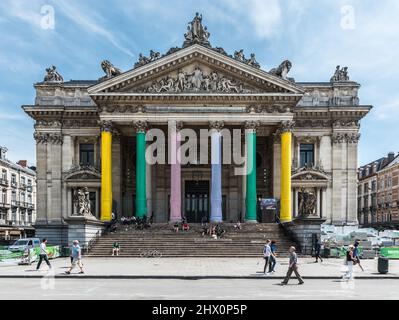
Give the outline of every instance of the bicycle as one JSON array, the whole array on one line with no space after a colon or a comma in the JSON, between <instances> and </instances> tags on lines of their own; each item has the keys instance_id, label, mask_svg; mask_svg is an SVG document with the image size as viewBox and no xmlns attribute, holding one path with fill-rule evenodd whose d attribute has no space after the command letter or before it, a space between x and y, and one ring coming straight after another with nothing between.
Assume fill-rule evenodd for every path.
<instances>
[{"instance_id":1,"label":"bicycle","mask_svg":"<svg viewBox=\"0 0 399 320\"><path fill-rule=\"evenodd\" d=\"M143 251L140 253L140 257L143 258L160 258L162 257L162 253L156 250L146 250L148 251ZM138 250L141 251L141 249Z\"/></svg>"}]
</instances>

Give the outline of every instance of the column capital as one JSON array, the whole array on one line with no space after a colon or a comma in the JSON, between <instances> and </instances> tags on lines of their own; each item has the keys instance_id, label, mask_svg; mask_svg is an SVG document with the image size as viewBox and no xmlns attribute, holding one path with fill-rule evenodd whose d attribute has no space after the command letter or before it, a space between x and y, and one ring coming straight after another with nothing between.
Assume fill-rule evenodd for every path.
<instances>
[{"instance_id":1,"label":"column capital","mask_svg":"<svg viewBox=\"0 0 399 320\"><path fill-rule=\"evenodd\" d=\"M288 132L292 132L293 129L295 125L295 122L293 121L283 121L280 126L281 133Z\"/></svg>"},{"instance_id":2,"label":"column capital","mask_svg":"<svg viewBox=\"0 0 399 320\"><path fill-rule=\"evenodd\" d=\"M176 131L181 131L183 129L184 125L183 121L177 121L176 124Z\"/></svg>"},{"instance_id":3,"label":"column capital","mask_svg":"<svg viewBox=\"0 0 399 320\"><path fill-rule=\"evenodd\" d=\"M37 144L44 144L48 142L49 138L49 137L48 133L38 132L36 131L33 135L34 139L35 139Z\"/></svg>"},{"instance_id":4,"label":"column capital","mask_svg":"<svg viewBox=\"0 0 399 320\"><path fill-rule=\"evenodd\" d=\"M111 134L113 129L113 125L112 121L104 120L102 121L100 121L100 128L101 132L111 132Z\"/></svg>"},{"instance_id":5,"label":"column capital","mask_svg":"<svg viewBox=\"0 0 399 320\"><path fill-rule=\"evenodd\" d=\"M256 131L257 127L260 125L258 121L246 121L244 125L244 127L247 131L248 130Z\"/></svg>"},{"instance_id":6,"label":"column capital","mask_svg":"<svg viewBox=\"0 0 399 320\"><path fill-rule=\"evenodd\" d=\"M114 142L118 143L118 141L119 143L122 135L120 131L118 129L114 128L113 127L112 134Z\"/></svg>"},{"instance_id":7,"label":"column capital","mask_svg":"<svg viewBox=\"0 0 399 320\"><path fill-rule=\"evenodd\" d=\"M218 131L221 131L222 130L224 126L224 122L222 121L211 121L209 124L210 129L214 129Z\"/></svg>"},{"instance_id":8,"label":"column capital","mask_svg":"<svg viewBox=\"0 0 399 320\"><path fill-rule=\"evenodd\" d=\"M140 121L134 121L133 124L135 128L137 134L138 133L144 133L146 132L148 128L148 125L147 121L143 121L139 120Z\"/></svg>"}]
</instances>

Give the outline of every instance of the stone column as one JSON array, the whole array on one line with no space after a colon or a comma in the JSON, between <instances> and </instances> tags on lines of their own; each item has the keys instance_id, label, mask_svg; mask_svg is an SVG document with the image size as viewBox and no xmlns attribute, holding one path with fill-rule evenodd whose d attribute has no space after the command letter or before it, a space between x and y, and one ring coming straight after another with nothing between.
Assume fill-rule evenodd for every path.
<instances>
[{"instance_id":1,"label":"stone column","mask_svg":"<svg viewBox=\"0 0 399 320\"><path fill-rule=\"evenodd\" d=\"M37 168L37 173L36 180L37 190L41 191L36 193L36 224L41 224L47 222L47 151L48 135L45 133L35 132L34 137L36 141ZM11 209L10 212L11 215Z\"/></svg>"},{"instance_id":2,"label":"stone column","mask_svg":"<svg viewBox=\"0 0 399 320\"><path fill-rule=\"evenodd\" d=\"M347 198L343 192L343 185L342 181L343 177L343 145L345 141L345 135L339 132L333 133L332 140L333 144L332 149L332 190L331 201L332 205L331 216L331 223L337 225L341 225L345 218L345 209L343 205L343 199Z\"/></svg>"},{"instance_id":3,"label":"stone column","mask_svg":"<svg viewBox=\"0 0 399 320\"><path fill-rule=\"evenodd\" d=\"M281 139L280 134L281 134L280 130L277 130L277 132L273 134L273 142L274 140L273 147L273 196L276 200L280 198L280 177L281 171L280 167L281 163Z\"/></svg>"},{"instance_id":4,"label":"stone column","mask_svg":"<svg viewBox=\"0 0 399 320\"><path fill-rule=\"evenodd\" d=\"M222 222L222 149L221 142L222 138L221 131L224 125L224 123L220 121L216 121L210 123L211 133L211 210L210 221L214 223Z\"/></svg>"},{"instance_id":5,"label":"stone column","mask_svg":"<svg viewBox=\"0 0 399 320\"><path fill-rule=\"evenodd\" d=\"M246 213L245 218L246 222L257 222L257 201L256 178L256 128L258 124L253 121L248 121L245 125L246 138L247 152L247 157L246 161L247 165L246 170Z\"/></svg>"},{"instance_id":6,"label":"stone column","mask_svg":"<svg viewBox=\"0 0 399 320\"><path fill-rule=\"evenodd\" d=\"M292 156L291 152L292 144L292 130L294 123L290 121L282 122L281 131L281 175L280 198L280 218L281 222L288 222L292 221L291 193L291 174Z\"/></svg>"},{"instance_id":7,"label":"stone column","mask_svg":"<svg viewBox=\"0 0 399 320\"><path fill-rule=\"evenodd\" d=\"M61 223L62 219L62 187L61 183L62 179L62 150L63 138L62 134L57 132L58 133L49 133L49 141L51 144L51 158L50 165L51 179L51 193L50 204L51 202L50 210L48 213L48 219L53 223Z\"/></svg>"},{"instance_id":8,"label":"stone column","mask_svg":"<svg viewBox=\"0 0 399 320\"><path fill-rule=\"evenodd\" d=\"M112 121L103 121L101 124L101 221L111 221L112 217Z\"/></svg>"},{"instance_id":9,"label":"stone column","mask_svg":"<svg viewBox=\"0 0 399 320\"><path fill-rule=\"evenodd\" d=\"M169 124L169 131L170 139L169 143L170 153L171 170L170 185L171 190L170 197L170 219L169 219L171 223L177 222L181 222L182 218L181 203L182 194L181 185L181 160L180 147L181 137L179 132L181 128L182 124L172 120Z\"/></svg>"},{"instance_id":10,"label":"stone column","mask_svg":"<svg viewBox=\"0 0 399 320\"><path fill-rule=\"evenodd\" d=\"M347 210L346 223L353 225L358 225L357 208L357 171L358 161L357 157L358 153L358 142L361 134L357 133L350 133L346 136L347 142L347 197ZM369 204L369 206L371 202L371 198Z\"/></svg>"},{"instance_id":11,"label":"stone column","mask_svg":"<svg viewBox=\"0 0 399 320\"><path fill-rule=\"evenodd\" d=\"M146 161L145 157L146 143L146 138L147 122L143 121L138 121L134 123L136 131L136 216L139 218L143 218L147 213L147 207L146 184Z\"/></svg>"},{"instance_id":12,"label":"stone column","mask_svg":"<svg viewBox=\"0 0 399 320\"><path fill-rule=\"evenodd\" d=\"M121 217L122 211L121 213L122 208L121 181L122 178L121 173L122 162L121 147L121 136L120 132L113 128L112 137L112 200L113 204L112 206L112 210L117 217Z\"/></svg>"}]
</instances>

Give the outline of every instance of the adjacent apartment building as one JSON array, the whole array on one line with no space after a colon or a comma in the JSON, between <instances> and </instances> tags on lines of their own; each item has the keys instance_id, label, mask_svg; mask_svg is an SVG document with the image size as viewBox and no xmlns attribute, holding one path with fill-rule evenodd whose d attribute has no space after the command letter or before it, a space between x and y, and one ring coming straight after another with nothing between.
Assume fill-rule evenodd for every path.
<instances>
[{"instance_id":1,"label":"adjacent apartment building","mask_svg":"<svg viewBox=\"0 0 399 320\"><path fill-rule=\"evenodd\" d=\"M391 152L386 156L359 168L358 173L358 219L360 225L376 227L381 226L393 226L399 223L398 211L399 199L399 153L395 157L395 153Z\"/></svg>"},{"instance_id":2,"label":"adjacent apartment building","mask_svg":"<svg viewBox=\"0 0 399 320\"><path fill-rule=\"evenodd\" d=\"M33 167L27 168L27 160L21 160L16 163L9 161L6 157L7 148L0 146L0 239L7 239L5 240L33 235L34 233L33 225L36 219L36 173Z\"/></svg>"}]
</instances>

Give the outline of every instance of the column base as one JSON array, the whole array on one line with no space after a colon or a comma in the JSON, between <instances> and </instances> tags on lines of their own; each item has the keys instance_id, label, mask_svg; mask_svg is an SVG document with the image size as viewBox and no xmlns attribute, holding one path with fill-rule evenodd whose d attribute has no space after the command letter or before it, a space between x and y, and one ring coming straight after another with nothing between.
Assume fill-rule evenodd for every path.
<instances>
[{"instance_id":1,"label":"column base","mask_svg":"<svg viewBox=\"0 0 399 320\"><path fill-rule=\"evenodd\" d=\"M245 220L244 219L245 223L255 224L259 222L256 220Z\"/></svg>"}]
</instances>

